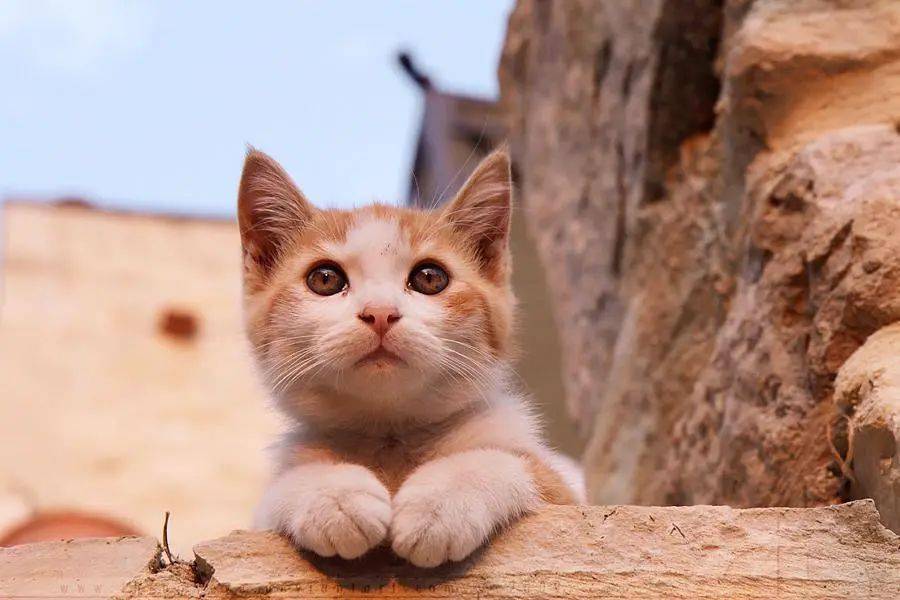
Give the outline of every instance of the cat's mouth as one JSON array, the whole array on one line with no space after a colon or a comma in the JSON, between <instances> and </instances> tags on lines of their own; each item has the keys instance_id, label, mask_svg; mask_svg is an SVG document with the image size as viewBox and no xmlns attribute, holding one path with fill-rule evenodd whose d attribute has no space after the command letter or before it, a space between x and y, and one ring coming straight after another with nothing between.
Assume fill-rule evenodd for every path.
<instances>
[{"instance_id":1,"label":"cat's mouth","mask_svg":"<svg viewBox=\"0 0 900 600\"><path fill-rule=\"evenodd\" d=\"M356 362L356 366L364 366L368 365L383 366L398 365L405 364L405 361L398 355L388 350L382 345L366 355Z\"/></svg>"}]
</instances>

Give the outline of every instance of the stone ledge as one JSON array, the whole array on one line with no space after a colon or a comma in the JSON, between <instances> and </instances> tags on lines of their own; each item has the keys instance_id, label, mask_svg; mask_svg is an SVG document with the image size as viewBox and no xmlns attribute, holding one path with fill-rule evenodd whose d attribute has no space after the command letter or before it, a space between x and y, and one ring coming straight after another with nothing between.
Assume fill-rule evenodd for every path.
<instances>
[{"instance_id":1,"label":"stone ledge","mask_svg":"<svg viewBox=\"0 0 900 600\"><path fill-rule=\"evenodd\" d=\"M45 542L0 548L0 599L107 598L117 593L138 575L156 570L160 564L159 546L156 540L148 537L120 537L71 540L58 542Z\"/></svg>"},{"instance_id":2,"label":"stone ledge","mask_svg":"<svg viewBox=\"0 0 900 600\"><path fill-rule=\"evenodd\" d=\"M296 552L288 543L273 533L235 532L225 537L196 545L194 565L180 564L161 569L157 542L148 538L115 538L29 545L0 550L0 598L61 596L143 598L262 598L267 597L316 598L596 598L600 597L733 598L900 598L900 537L883 527L873 503L867 500L830 507L807 509L734 509L727 507L552 507L521 521L468 561L432 570L415 569L382 548L355 562L321 558Z\"/></svg>"}]
</instances>

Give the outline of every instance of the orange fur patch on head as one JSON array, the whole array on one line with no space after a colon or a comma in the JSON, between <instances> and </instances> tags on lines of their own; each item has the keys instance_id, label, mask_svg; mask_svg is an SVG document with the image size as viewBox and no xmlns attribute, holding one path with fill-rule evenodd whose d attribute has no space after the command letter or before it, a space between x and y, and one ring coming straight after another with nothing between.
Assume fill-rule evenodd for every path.
<instances>
[{"instance_id":1,"label":"orange fur patch on head","mask_svg":"<svg viewBox=\"0 0 900 600\"><path fill-rule=\"evenodd\" d=\"M450 319L456 321L461 321L473 315L483 315L481 327L488 344L496 357L500 358L504 357L509 345L505 335L500 335L508 330L504 326L505 317L504 311L496 310L487 302L485 293L477 285L448 294L445 303Z\"/></svg>"},{"instance_id":2,"label":"orange fur patch on head","mask_svg":"<svg viewBox=\"0 0 900 600\"><path fill-rule=\"evenodd\" d=\"M336 210L317 210L306 227L301 230L294 240L294 247L305 247L318 246L328 242L340 242L344 240L354 220L354 214L348 211Z\"/></svg>"}]
</instances>

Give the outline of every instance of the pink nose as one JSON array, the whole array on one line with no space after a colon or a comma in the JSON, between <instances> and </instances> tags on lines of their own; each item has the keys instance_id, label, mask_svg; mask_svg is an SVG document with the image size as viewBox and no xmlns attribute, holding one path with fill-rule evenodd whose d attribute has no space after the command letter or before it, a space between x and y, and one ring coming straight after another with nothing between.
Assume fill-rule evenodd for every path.
<instances>
[{"instance_id":1,"label":"pink nose","mask_svg":"<svg viewBox=\"0 0 900 600\"><path fill-rule=\"evenodd\" d=\"M383 337L390 327L402 317L396 307L388 306L366 306L358 316L358 318L370 326L378 335Z\"/></svg>"}]
</instances>

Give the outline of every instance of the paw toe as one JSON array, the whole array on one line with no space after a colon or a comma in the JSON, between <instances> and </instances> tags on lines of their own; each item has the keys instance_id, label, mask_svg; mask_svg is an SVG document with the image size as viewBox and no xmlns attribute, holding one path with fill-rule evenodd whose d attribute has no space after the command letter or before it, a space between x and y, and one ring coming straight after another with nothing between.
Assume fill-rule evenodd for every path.
<instances>
[{"instance_id":1,"label":"paw toe","mask_svg":"<svg viewBox=\"0 0 900 600\"><path fill-rule=\"evenodd\" d=\"M333 544L322 531L300 526L290 533L290 537L296 546L310 550L323 557L330 557L335 555L336 551Z\"/></svg>"},{"instance_id":2,"label":"paw toe","mask_svg":"<svg viewBox=\"0 0 900 600\"><path fill-rule=\"evenodd\" d=\"M415 566L426 568L432 568L440 565L448 560L447 546L448 542L435 535L428 531L423 537L412 549L407 559Z\"/></svg>"},{"instance_id":3,"label":"paw toe","mask_svg":"<svg viewBox=\"0 0 900 600\"><path fill-rule=\"evenodd\" d=\"M456 561L460 561L469 556L472 552L478 548L480 544L469 536L463 536L461 535L451 540L449 547L448 553L450 560Z\"/></svg>"},{"instance_id":4,"label":"paw toe","mask_svg":"<svg viewBox=\"0 0 900 600\"><path fill-rule=\"evenodd\" d=\"M349 502L341 501L341 509L359 530L371 546L377 545L386 537L391 519L391 508L388 502L375 499L369 496L365 496Z\"/></svg>"},{"instance_id":5,"label":"paw toe","mask_svg":"<svg viewBox=\"0 0 900 600\"><path fill-rule=\"evenodd\" d=\"M417 540L415 533L416 532L408 531L399 532L395 528L392 535L393 537L391 546L394 553L403 558L407 558L411 551Z\"/></svg>"},{"instance_id":6,"label":"paw toe","mask_svg":"<svg viewBox=\"0 0 900 600\"><path fill-rule=\"evenodd\" d=\"M371 548L366 538L359 532L347 529L343 529L334 533L333 542L336 552L341 558L348 559L354 559L360 557Z\"/></svg>"},{"instance_id":7,"label":"paw toe","mask_svg":"<svg viewBox=\"0 0 900 600\"><path fill-rule=\"evenodd\" d=\"M414 566L430 568L437 566L447 561L449 548L452 532L440 521L404 520L394 523L392 549L399 557L408 559Z\"/></svg>"}]
</instances>

